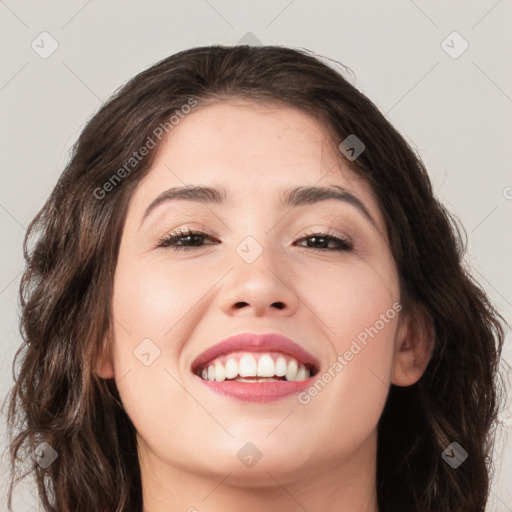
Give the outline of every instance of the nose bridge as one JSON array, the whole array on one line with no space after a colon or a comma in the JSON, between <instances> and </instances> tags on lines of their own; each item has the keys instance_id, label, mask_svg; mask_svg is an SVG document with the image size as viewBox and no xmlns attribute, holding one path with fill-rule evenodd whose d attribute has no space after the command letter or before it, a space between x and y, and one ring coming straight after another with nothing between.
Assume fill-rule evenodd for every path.
<instances>
[{"instance_id":1,"label":"nose bridge","mask_svg":"<svg viewBox=\"0 0 512 512\"><path fill-rule=\"evenodd\" d=\"M282 311L290 313L296 310L298 300L289 282L292 278L290 269L286 267L286 263L282 261L279 249L273 246L272 236L261 229L258 233L246 235L235 247L232 260L232 269L222 290L222 307L226 313L232 313L243 308L248 309L259 315L269 311Z\"/></svg>"},{"instance_id":2,"label":"nose bridge","mask_svg":"<svg viewBox=\"0 0 512 512\"><path fill-rule=\"evenodd\" d=\"M235 221L230 223L232 232L234 236L235 247L235 254L244 262L248 265L251 265L260 259L261 255L265 254L264 260L272 258L275 253L273 246L275 239L276 232L272 227L273 218L272 220L270 205L266 205L264 201L255 201L253 196L252 200L247 199L244 203L243 214L239 208L237 217Z\"/></svg>"}]
</instances>

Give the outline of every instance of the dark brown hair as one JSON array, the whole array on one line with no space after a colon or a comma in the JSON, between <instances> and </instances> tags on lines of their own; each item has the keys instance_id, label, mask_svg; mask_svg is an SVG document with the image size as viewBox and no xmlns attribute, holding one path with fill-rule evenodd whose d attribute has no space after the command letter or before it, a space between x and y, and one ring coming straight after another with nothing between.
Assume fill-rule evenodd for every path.
<instances>
[{"instance_id":1,"label":"dark brown hair","mask_svg":"<svg viewBox=\"0 0 512 512\"><path fill-rule=\"evenodd\" d=\"M170 133L176 120L206 101L236 98L290 105L317 117L328 127L337 145L352 133L365 144L365 151L348 165L372 186L385 219L391 250L399 272L403 306L419 305L429 313L436 334L433 355L423 377L411 387L392 386L378 428L377 479L378 502L381 512L483 512L489 493L495 423L499 409L500 388L498 367L504 337L503 320L463 264L465 245L458 223L435 198L429 178L420 158L373 104L339 72L308 51L274 46L208 46L178 52L137 75L113 95L89 121L74 146L72 156L47 202L30 225L25 240L26 267L20 287L22 345L14 361L15 383L10 395L8 417L12 438L10 448L13 471L9 498L24 466L34 476L46 512L141 512L142 494L134 427L124 411L113 380L103 380L94 373L106 336L112 330L111 291L122 229L130 195L158 154L160 128ZM29 454L44 440L60 455L46 470L34 462ZM454 471L440 454L455 440L468 452L468 460ZM151 139L157 146L139 158Z\"/></svg>"}]
</instances>

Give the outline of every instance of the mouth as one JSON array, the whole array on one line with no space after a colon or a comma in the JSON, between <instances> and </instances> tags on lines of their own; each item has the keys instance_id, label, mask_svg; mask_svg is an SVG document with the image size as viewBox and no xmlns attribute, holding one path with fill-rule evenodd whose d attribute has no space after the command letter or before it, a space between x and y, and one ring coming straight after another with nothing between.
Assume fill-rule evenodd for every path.
<instances>
[{"instance_id":1,"label":"mouth","mask_svg":"<svg viewBox=\"0 0 512 512\"><path fill-rule=\"evenodd\" d=\"M211 390L219 394L249 401L267 401L298 392L310 385L313 377L319 372L320 365L317 359L301 347L287 338L277 334L266 334L262 335L245 334L231 337L205 351L192 364L192 373L202 381Z\"/></svg>"},{"instance_id":2,"label":"mouth","mask_svg":"<svg viewBox=\"0 0 512 512\"><path fill-rule=\"evenodd\" d=\"M226 381L247 382L274 381L304 381L317 371L311 364L301 362L291 356L278 352L264 352L260 353L248 352L234 352L227 355L221 356L203 365L199 365L193 372L204 380L220 382Z\"/></svg>"}]
</instances>

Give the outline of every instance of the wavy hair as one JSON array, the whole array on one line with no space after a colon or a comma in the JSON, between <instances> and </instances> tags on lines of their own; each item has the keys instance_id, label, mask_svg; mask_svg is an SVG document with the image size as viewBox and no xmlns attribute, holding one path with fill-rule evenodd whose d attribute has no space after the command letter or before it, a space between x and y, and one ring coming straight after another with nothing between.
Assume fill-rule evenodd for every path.
<instances>
[{"instance_id":1,"label":"wavy hair","mask_svg":"<svg viewBox=\"0 0 512 512\"><path fill-rule=\"evenodd\" d=\"M483 512L488 499L492 470L492 454L501 393L499 366L504 336L504 321L463 262L466 245L460 224L435 197L425 166L417 154L372 102L334 68L309 51L276 46L213 46L193 48L174 54L139 73L113 94L87 123L72 150L71 157L50 196L28 228L24 244L26 266L20 285L22 343L12 364L16 379L8 398L9 450L12 468L8 505L11 510L13 488L26 474L34 477L45 512L141 512L142 492L134 427L123 408L113 379L101 379L94 373L99 355L110 349L104 341L112 329L111 297L120 238L130 196L157 156L162 126L166 133L175 128L172 119L187 111L184 106L234 98L293 106L323 121L337 147L349 134L355 134L367 147L357 159L345 163L369 183L382 210L392 252L399 274L403 306L425 308L436 332L432 357L420 381L406 388L392 385L378 426L377 491L380 512ZM442 458L442 452L455 440L469 453L469 459L454 471ZM44 469L30 454L45 441L59 454L55 461ZM156 146L139 158L151 139Z\"/></svg>"}]
</instances>

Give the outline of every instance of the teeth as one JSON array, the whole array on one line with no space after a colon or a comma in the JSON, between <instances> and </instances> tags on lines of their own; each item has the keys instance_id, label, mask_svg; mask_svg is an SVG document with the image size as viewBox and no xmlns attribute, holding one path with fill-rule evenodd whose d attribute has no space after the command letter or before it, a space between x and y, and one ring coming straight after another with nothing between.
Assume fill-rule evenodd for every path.
<instances>
[{"instance_id":1,"label":"teeth","mask_svg":"<svg viewBox=\"0 0 512 512\"><path fill-rule=\"evenodd\" d=\"M275 375L278 376L282 377L286 375L287 367L286 359L284 357L280 356L277 360L275 364Z\"/></svg>"},{"instance_id":2,"label":"teeth","mask_svg":"<svg viewBox=\"0 0 512 512\"><path fill-rule=\"evenodd\" d=\"M228 358L223 366L220 359L215 361L207 367L203 368L201 372L202 379L205 380L221 382L227 379L234 380L241 382L246 382L279 381L280 379L273 377L284 377L288 381L301 381L310 378L310 370L306 369L303 365L299 365L296 359L289 358L288 362L284 356L278 356L275 361L269 353L264 353L259 356L259 360L249 353L243 353L239 361L234 357Z\"/></svg>"},{"instance_id":3,"label":"teeth","mask_svg":"<svg viewBox=\"0 0 512 512\"><path fill-rule=\"evenodd\" d=\"M257 375L263 377L273 377L275 374L274 362L272 358L269 354L265 354L260 357L258 362Z\"/></svg>"},{"instance_id":4,"label":"teeth","mask_svg":"<svg viewBox=\"0 0 512 512\"><path fill-rule=\"evenodd\" d=\"M302 364L299 369L295 378L296 381L301 381L306 379L309 378L309 370L306 370L304 366Z\"/></svg>"},{"instance_id":5,"label":"teeth","mask_svg":"<svg viewBox=\"0 0 512 512\"><path fill-rule=\"evenodd\" d=\"M289 363L287 369L286 376L287 381L291 381L295 380L298 370L298 365L296 360L292 359Z\"/></svg>"},{"instance_id":6,"label":"teeth","mask_svg":"<svg viewBox=\"0 0 512 512\"><path fill-rule=\"evenodd\" d=\"M218 361L215 364L215 380L217 381L221 381L225 380L225 370L223 365Z\"/></svg>"},{"instance_id":7,"label":"teeth","mask_svg":"<svg viewBox=\"0 0 512 512\"><path fill-rule=\"evenodd\" d=\"M257 375L257 365L256 361L252 355L248 354L244 354L241 358L239 364L239 375L242 377L249 377Z\"/></svg>"},{"instance_id":8,"label":"teeth","mask_svg":"<svg viewBox=\"0 0 512 512\"><path fill-rule=\"evenodd\" d=\"M253 379L245 378L238 378L234 380L238 382L248 382L252 383L257 382L275 382L279 381L278 379L270 378L257 378Z\"/></svg>"},{"instance_id":9,"label":"teeth","mask_svg":"<svg viewBox=\"0 0 512 512\"><path fill-rule=\"evenodd\" d=\"M231 379L235 378L238 374L239 370L239 366L237 361L233 358L231 358L227 360L225 367L225 374L227 379Z\"/></svg>"}]
</instances>

